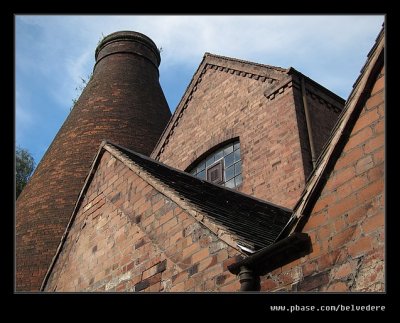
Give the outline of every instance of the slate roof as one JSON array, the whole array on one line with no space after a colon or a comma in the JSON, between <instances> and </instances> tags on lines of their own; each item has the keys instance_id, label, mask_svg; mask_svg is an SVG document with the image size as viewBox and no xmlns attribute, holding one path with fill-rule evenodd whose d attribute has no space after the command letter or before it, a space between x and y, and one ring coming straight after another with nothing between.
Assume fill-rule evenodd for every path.
<instances>
[{"instance_id":1,"label":"slate roof","mask_svg":"<svg viewBox=\"0 0 400 323\"><path fill-rule=\"evenodd\" d=\"M151 175L176 192L181 196L195 205L216 223L222 226L237 237L240 244L255 250L263 248L273 244L291 217L292 210L272 204L241 193L231 189L216 185L204 180L201 180L189 174L173 168L135 152L115 144L108 142L106 143L112 146L122 153L134 163Z\"/></svg>"}]
</instances>

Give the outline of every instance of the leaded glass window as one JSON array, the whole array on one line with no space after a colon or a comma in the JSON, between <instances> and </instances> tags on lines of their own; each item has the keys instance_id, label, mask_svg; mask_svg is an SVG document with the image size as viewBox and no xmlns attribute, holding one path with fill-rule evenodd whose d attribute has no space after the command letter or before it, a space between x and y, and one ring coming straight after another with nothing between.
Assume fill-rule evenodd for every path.
<instances>
[{"instance_id":1,"label":"leaded glass window","mask_svg":"<svg viewBox=\"0 0 400 323\"><path fill-rule=\"evenodd\" d=\"M233 188L239 186L242 182L241 160L240 149L240 141L234 141L216 150L192 167L189 171L192 175L204 180L205 179L212 182L226 187Z\"/></svg>"}]
</instances>

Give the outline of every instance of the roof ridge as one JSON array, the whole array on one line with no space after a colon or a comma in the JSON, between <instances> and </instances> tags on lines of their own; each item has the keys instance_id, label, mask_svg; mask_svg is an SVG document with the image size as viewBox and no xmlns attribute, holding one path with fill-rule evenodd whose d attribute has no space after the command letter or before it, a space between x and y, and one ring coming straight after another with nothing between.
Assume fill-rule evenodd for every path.
<instances>
[{"instance_id":1,"label":"roof ridge","mask_svg":"<svg viewBox=\"0 0 400 323\"><path fill-rule=\"evenodd\" d=\"M215 57L215 58L227 60L236 62L248 64L260 67L272 69L277 70L281 72L285 72L289 69L276 66L263 64L241 59L225 56L215 54L207 52L204 54L204 58L209 57Z\"/></svg>"}]
</instances>

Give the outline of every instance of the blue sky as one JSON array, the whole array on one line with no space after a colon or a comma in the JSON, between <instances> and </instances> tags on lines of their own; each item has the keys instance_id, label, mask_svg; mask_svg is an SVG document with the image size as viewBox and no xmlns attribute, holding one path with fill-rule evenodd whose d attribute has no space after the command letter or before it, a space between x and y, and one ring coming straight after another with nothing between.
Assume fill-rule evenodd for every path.
<instances>
[{"instance_id":1,"label":"blue sky","mask_svg":"<svg viewBox=\"0 0 400 323\"><path fill-rule=\"evenodd\" d=\"M16 131L15 136L16 144L30 150L37 165L69 113L73 100L81 93L75 89L82 85L81 78L87 78L94 66L94 51L99 40L104 36L119 30L133 30L146 34L161 48L160 83L173 113L205 52L247 60L286 68L291 66L346 99L380 30L384 19L384 15L308 16L177 16L170 15L160 16L62 16L58 15L39 16L19 15L15 17L16 61Z\"/></svg>"}]
</instances>

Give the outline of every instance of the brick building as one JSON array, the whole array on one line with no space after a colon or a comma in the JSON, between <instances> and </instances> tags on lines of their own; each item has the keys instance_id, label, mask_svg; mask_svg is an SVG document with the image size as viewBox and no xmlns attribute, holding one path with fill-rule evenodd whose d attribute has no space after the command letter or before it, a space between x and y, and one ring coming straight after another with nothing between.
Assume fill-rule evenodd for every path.
<instances>
[{"instance_id":1,"label":"brick building","mask_svg":"<svg viewBox=\"0 0 400 323\"><path fill-rule=\"evenodd\" d=\"M140 33L120 32L107 36L97 48L94 75L17 202L17 290L70 291L252 291L384 291L384 33L382 29L347 102L293 68L284 69L206 53L173 115L169 118L166 103L158 83L159 54L153 42ZM36 187L44 187L54 181L54 187L43 188L42 198L34 197ZM59 191L65 184L69 199L61 202ZM132 102L124 105L126 95ZM80 171L74 179L75 167ZM125 70L132 71L127 78Z\"/></svg>"}]
</instances>

